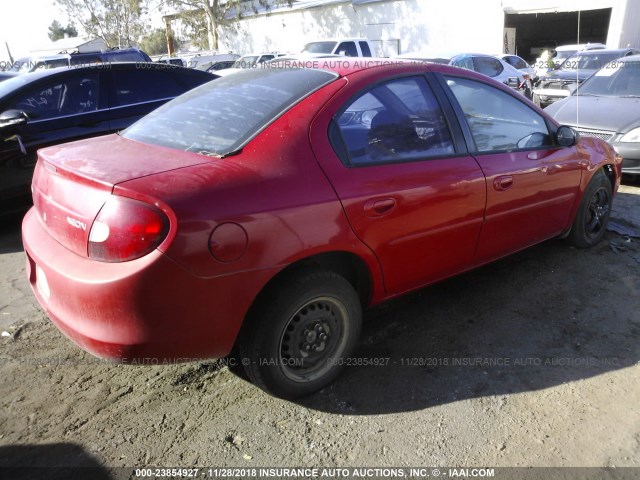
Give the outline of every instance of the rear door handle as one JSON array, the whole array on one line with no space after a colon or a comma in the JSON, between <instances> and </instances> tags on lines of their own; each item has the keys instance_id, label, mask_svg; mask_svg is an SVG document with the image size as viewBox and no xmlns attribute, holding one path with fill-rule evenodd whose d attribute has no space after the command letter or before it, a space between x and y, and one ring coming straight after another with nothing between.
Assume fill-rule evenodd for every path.
<instances>
[{"instance_id":1,"label":"rear door handle","mask_svg":"<svg viewBox=\"0 0 640 480\"><path fill-rule=\"evenodd\" d=\"M383 199L372 199L366 202L364 207L365 213L368 217L379 217L391 212L395 208L396 204L396 200L393 198L387 198Z\"/></svg>"},{"instance_id":2,"label":"rear door handle","mask_svg":"<svg viewBox=\"0 0 640 480\"><path fill-rule=\"evenodd\" d=\"M493 185L495 190L500 191L504 191L510 188L513 184L513 177L510 175L505 175L503 176L499 176L494 179Z\"/></svg>"}]
</instances>

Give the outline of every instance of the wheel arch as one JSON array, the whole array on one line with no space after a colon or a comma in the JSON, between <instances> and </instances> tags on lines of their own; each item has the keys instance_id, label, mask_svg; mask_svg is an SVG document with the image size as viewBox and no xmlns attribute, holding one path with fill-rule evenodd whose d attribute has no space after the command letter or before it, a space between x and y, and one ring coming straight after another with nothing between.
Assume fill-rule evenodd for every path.
<instances>
[{"instance_id":1,"label":"wheel arch","mask_svg":"<svg viewBox=\"0 0 640 480\"><path fill-rule=\"evenodd\" d=\"M361 305L365 307L371 303L374 295L374 274L367 265L366 261L356 254L348 251L329 251L311 255L300 259L289 264L270 279L263 287L250 306L239 333L236 339L236 344L247 334L260 308L268 299L273 291L289 281L295 276L314 270L329 271L339 275L352 285L359 297Z\"/></svg>"}]
</instances>

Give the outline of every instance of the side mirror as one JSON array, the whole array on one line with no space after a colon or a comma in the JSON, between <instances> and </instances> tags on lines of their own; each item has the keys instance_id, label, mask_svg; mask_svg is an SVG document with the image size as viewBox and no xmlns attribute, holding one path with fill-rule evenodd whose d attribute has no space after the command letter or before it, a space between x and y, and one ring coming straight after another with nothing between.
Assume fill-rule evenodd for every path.
<instances>
[{"instance_id":1,"label":"side mirror","mask_svg":"<svg viewBox=\"0 0 640 480\"><path fill-rule=\"evenodd\" d=\"M5 111L0 114L0 129L4 129L11 126L16 126L24 124L27 122L28 118L27 114L25 112L15 109Z\"/></svg>"},{"instance_id":2,"label":"side mirror","mask_svg":"<svg viewBox=\"0 0 640 480\"><path fill-rule=\"evenodd\" d=\"M579 134L572 128L568 126L560 126L557 131L556 136L556 140L558 144L562 147L571 147L577 144L579 140Z\"/></svg>"},{"instance_id":3,"label":"side mirror","mask_svg":"<svg viewBox=\"0 0 640 480\"><path fill-rule=\"evenodd\" d=\"M520 83L518 78L516 77L509 77L505 83L508 86L512 88L516 88L518 87Z\"/></svg>"}]
</instances>

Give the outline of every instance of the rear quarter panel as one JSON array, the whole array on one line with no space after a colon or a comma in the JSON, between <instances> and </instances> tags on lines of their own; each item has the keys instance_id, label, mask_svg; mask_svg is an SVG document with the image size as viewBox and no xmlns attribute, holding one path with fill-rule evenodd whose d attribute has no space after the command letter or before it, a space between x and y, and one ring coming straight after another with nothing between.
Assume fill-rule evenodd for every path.
<instances>
[{"instance_id":1,"label":"rear quarter panel","mask_svg":"<svg viewBox=\"0 0 640 480\"><path fill-rule=\"evenodd\" d=\"M167 255L193 274L200 277L215 277L242 272L272 269L276 273L292 263L316 254L334 251L345 251L354 253L364 260L370 271L373 284L382 290L381 271L373 253L362 244L352 232L335 193L313 156L309 138L309 123L321 106L345 83L339 79L315 93L287 112L249 142L239 154L222 159L212 158L204 164L125 182L116 186L115 193L133 197L143 195L161 199L176 215L178 223L177 235L166 251ZM209 249L210 236L216 227L227 223L239 224L248 239L246 249L238 260L226 262L214 258ZM269 280L257 275L245 287L257 294Z\"/></svg>"}]
</instances>

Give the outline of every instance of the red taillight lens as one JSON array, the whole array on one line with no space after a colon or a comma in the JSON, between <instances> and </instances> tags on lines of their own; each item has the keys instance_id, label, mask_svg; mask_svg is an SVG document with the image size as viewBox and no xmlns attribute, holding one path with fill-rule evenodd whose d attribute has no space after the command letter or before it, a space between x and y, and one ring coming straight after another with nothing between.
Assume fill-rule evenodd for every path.
<instances>
[{"instance_id":1,"label":"red taillight lens","mask_svg":"<svg viewBox=\"0 0 640 480\"><path fill-rule=\"evenodd\" d=\"M112 196L104 205L92 225L89 237L88 250L89 257L96 260L106 262L122 262L139 258L153 251L167 236L169 229L169 220L162 211L151 205L143 202L122 197Z\"/></svg>"}]
</instances>

